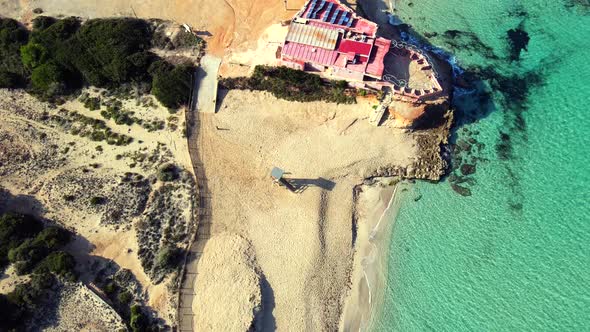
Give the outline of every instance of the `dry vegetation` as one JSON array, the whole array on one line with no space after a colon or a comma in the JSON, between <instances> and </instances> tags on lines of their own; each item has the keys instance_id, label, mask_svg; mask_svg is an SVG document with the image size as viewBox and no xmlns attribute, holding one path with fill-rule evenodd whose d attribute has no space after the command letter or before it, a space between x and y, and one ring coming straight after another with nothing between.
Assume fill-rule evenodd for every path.
<instances>
[{"instance_id":1,"label":"dry vegetation","mask_svg":"<svg viewBox=\"0 0 590 332\"><path fill-rule=\"evenodd\" d=\"M79 99L71 99L59 106L39 101L23 92L0 90L0 116L5 120L0 123L0 185L16 197L30 197L23 200L4 200L6 209L15 209L44 216L73 231L76 235L68 250L76 257L76 268L83 284L97 286L104 299L114 307L127 325L152 323L160 326L175 324L175 300L178 262L195 229L192 217L195 202L193 181L186 143L182 132L184 110L172 115L149 96L110 97L104 99L105 91L92 89L85 92L89 97L107 101L117 99L121 108L133 112L134 116L148 123L155 122L164 124L156 129L138 124L117 123L116 119L104 119L100 113L108 108L107 103L99 102L97 110L90 110ZM82 299L77 293L90 290L71 290L61 299L53 313L61 312ZM58 322L64 328L80 317L73 313ZM97 311L96 319L109 316L107 306ZM96 139L96 130L111 133L103 140ZM170 167L163 169L161 165L173 165L173 174L169 175ZM66 289L83 287L65 283ZM108 137L130 138L121 142ZM123 282L119 276L124 272L126 276ZM135 315L131 308L138 304ZM16 283L25 281L12 277ZM88 321L89 326L98 321Z\"/></svg>"}]
</instances>

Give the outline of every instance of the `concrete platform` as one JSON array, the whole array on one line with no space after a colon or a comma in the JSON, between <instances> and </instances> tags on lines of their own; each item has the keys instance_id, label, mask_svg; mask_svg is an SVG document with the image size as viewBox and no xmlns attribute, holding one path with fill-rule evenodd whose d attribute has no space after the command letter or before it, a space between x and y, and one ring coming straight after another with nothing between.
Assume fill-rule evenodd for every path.
<instances>
[{"instance_id":1,"label":"concrete platform","mask_svg":"<svg viewBox=\"0 0 590 332\"><path fill-rule=\"evenodd\" d=\"M196 109L200 112L215 113L216 109L218 82L218 73L221 62L220 58L210 55L205 55L201 60L201 64L196 73L196 77L195 81L197 93L196 98Z\"/></svg>"}]
</instances>

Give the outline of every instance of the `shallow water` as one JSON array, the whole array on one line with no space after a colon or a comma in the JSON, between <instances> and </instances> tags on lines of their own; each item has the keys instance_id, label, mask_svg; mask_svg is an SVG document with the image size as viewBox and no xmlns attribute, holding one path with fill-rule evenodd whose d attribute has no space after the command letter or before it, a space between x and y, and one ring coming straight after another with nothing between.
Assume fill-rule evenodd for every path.
<instances>
[{"instance_id":1,"label":"shallow water","mask_svg":"<svg viewBox=\"0 0 590 332\"><path fill-rule=\"evenodd\" d=\"M448 180L440 184L418 183L404 197L404 203L396 219L389 251L387 282L382 309L373 316L371 331L590 331L590 212L590 91L590 6L587 1L423 0L414 2L398 2L398 15L419 34L433 36L428 41L455 56L459 65L468 72L478 72L482 81L480 86L490 93L490 100L482 93L455 98L456 107L469 116L463 116L455 140L466 142L472 137L471 152L458 152L461 162L454 161L457 168L466 163L476 165L476 173L467 177L461 185L471 191L472 196L464 197L452 190ZM519 28L530 36L527 51L512 53L507 37L507 30Z\"/></svg>"}]
</instances>

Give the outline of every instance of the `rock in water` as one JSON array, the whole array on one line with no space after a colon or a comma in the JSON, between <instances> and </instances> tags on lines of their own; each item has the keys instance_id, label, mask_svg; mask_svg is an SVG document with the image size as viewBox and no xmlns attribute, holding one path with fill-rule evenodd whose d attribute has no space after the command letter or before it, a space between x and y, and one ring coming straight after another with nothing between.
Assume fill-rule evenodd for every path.
<instances>
[{"instance_id":1,"label":"rock in water","mask_svg":"<svg viewBox=\"0 0 590 332\"><path fill-rule=\"evenodd\" d=\"M473 164L463 164L461 167L461 173L464 175L470 175L475 173L476 171L476 166Z\"/></svg>"},{"instance_id":2,"label":"rock in water","mask_svg":"<svg viewBox=\"0 0 590 332\"><path fill-rule=\"evenodd\" d=\"M507 31L507 36L511 47L510 54L511 54L510 59L513 60L519 60L521 51L525 50L526 52L528 44L530 40L528 33L519 27L515 29L511 29Z\"/></svg>"},{"instance_id":3,"label":"rock in water","mask_svg":"<svg viewBox=\"0 0 590 332\"><path fill-rule=\"evenodd\" d=\"M464 197L470 196L472 195L471 190L468 188L460 186L455 184L451 184L451 188L456 192L462 196L466 196Z\"/></svg>"}]
</instances>

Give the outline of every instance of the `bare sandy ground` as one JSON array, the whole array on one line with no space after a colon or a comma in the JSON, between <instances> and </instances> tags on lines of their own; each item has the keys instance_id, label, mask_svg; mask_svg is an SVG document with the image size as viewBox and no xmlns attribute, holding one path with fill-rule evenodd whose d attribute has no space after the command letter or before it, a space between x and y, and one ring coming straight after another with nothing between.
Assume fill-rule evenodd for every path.
<instances>
[{"instance_id":1,"label":"bare sandy ground","mask_svg":"<svg viewBox=\"0 0 590 332\"><path fill-rule=\"evenodd\" d=\"M266 280L263 317L252 317L263 322L257 328L284 330L337 330L344 300L350 287L349 279L355 247L353 217L355 208L352 189L377 167L387 164L406 166L413 162L417 151L412 137L397 129L371 126L366 119L371 105L362 101L356 105L341 105L321 103L295 103L278 100L266 93L242 91L230 91L224 98L217 115L201 114L200 143L202 160L211 197L211 236L238 235L249 241L254 249L252 253ZM241 281L237 278L221 279L214 272L200 271L194 288L199 289L213 280L219 284L215 289L228 289ZM270 170L274 165L286 170L291 181L301 190L295 194L273 184L269 176ZM211 305L213 299L232 295L210 289L196 295L194 307ZM217 317L219 325L229 317L239 317L246 313L233 311ZM229 262L236 254L231 247L214 255L222 255ZM203 257L207 257L209 248L206 244Z\"/></svg>"},{"instance_id":2,"label":"bare sandy ground","mask_svg":"<svg viewBox=\"0 0 590 332\"><path fill-rule=\"evenodd\" d=\"M252 317L262 310L262 300L259 271L250 243L246 240L236 235L220 235L211 238L207 243L207 248L203 257L199 262L197 278L214 275L215 278L204 278L197 283L196 294L219 295L213 300L195 301L192 306L195 316L194 331L246 331L252 326ZM225 279L230 282L218 282ZM233 313L229 317L226 313Z\"/></svg>"},{"instance_id":3,"label":"bare sandy ground","mask_svg":"<svg viewBox=\"0 0 590 332\"><path fill-rule=\"evenodd\" d=\"M391 221L398 212L400 207L401 197L411 184L401 181L397 178L377 178L357 187L356 196L356 212L355 217L357 224L357 242L352 274L351 276L352 286L344 307L339 330L344 331L366 331L370 330L372 320L382 305L384 290L386 283L387 260L389 251L390 237L395 225Z\"/></svg>"}]
</instances>

